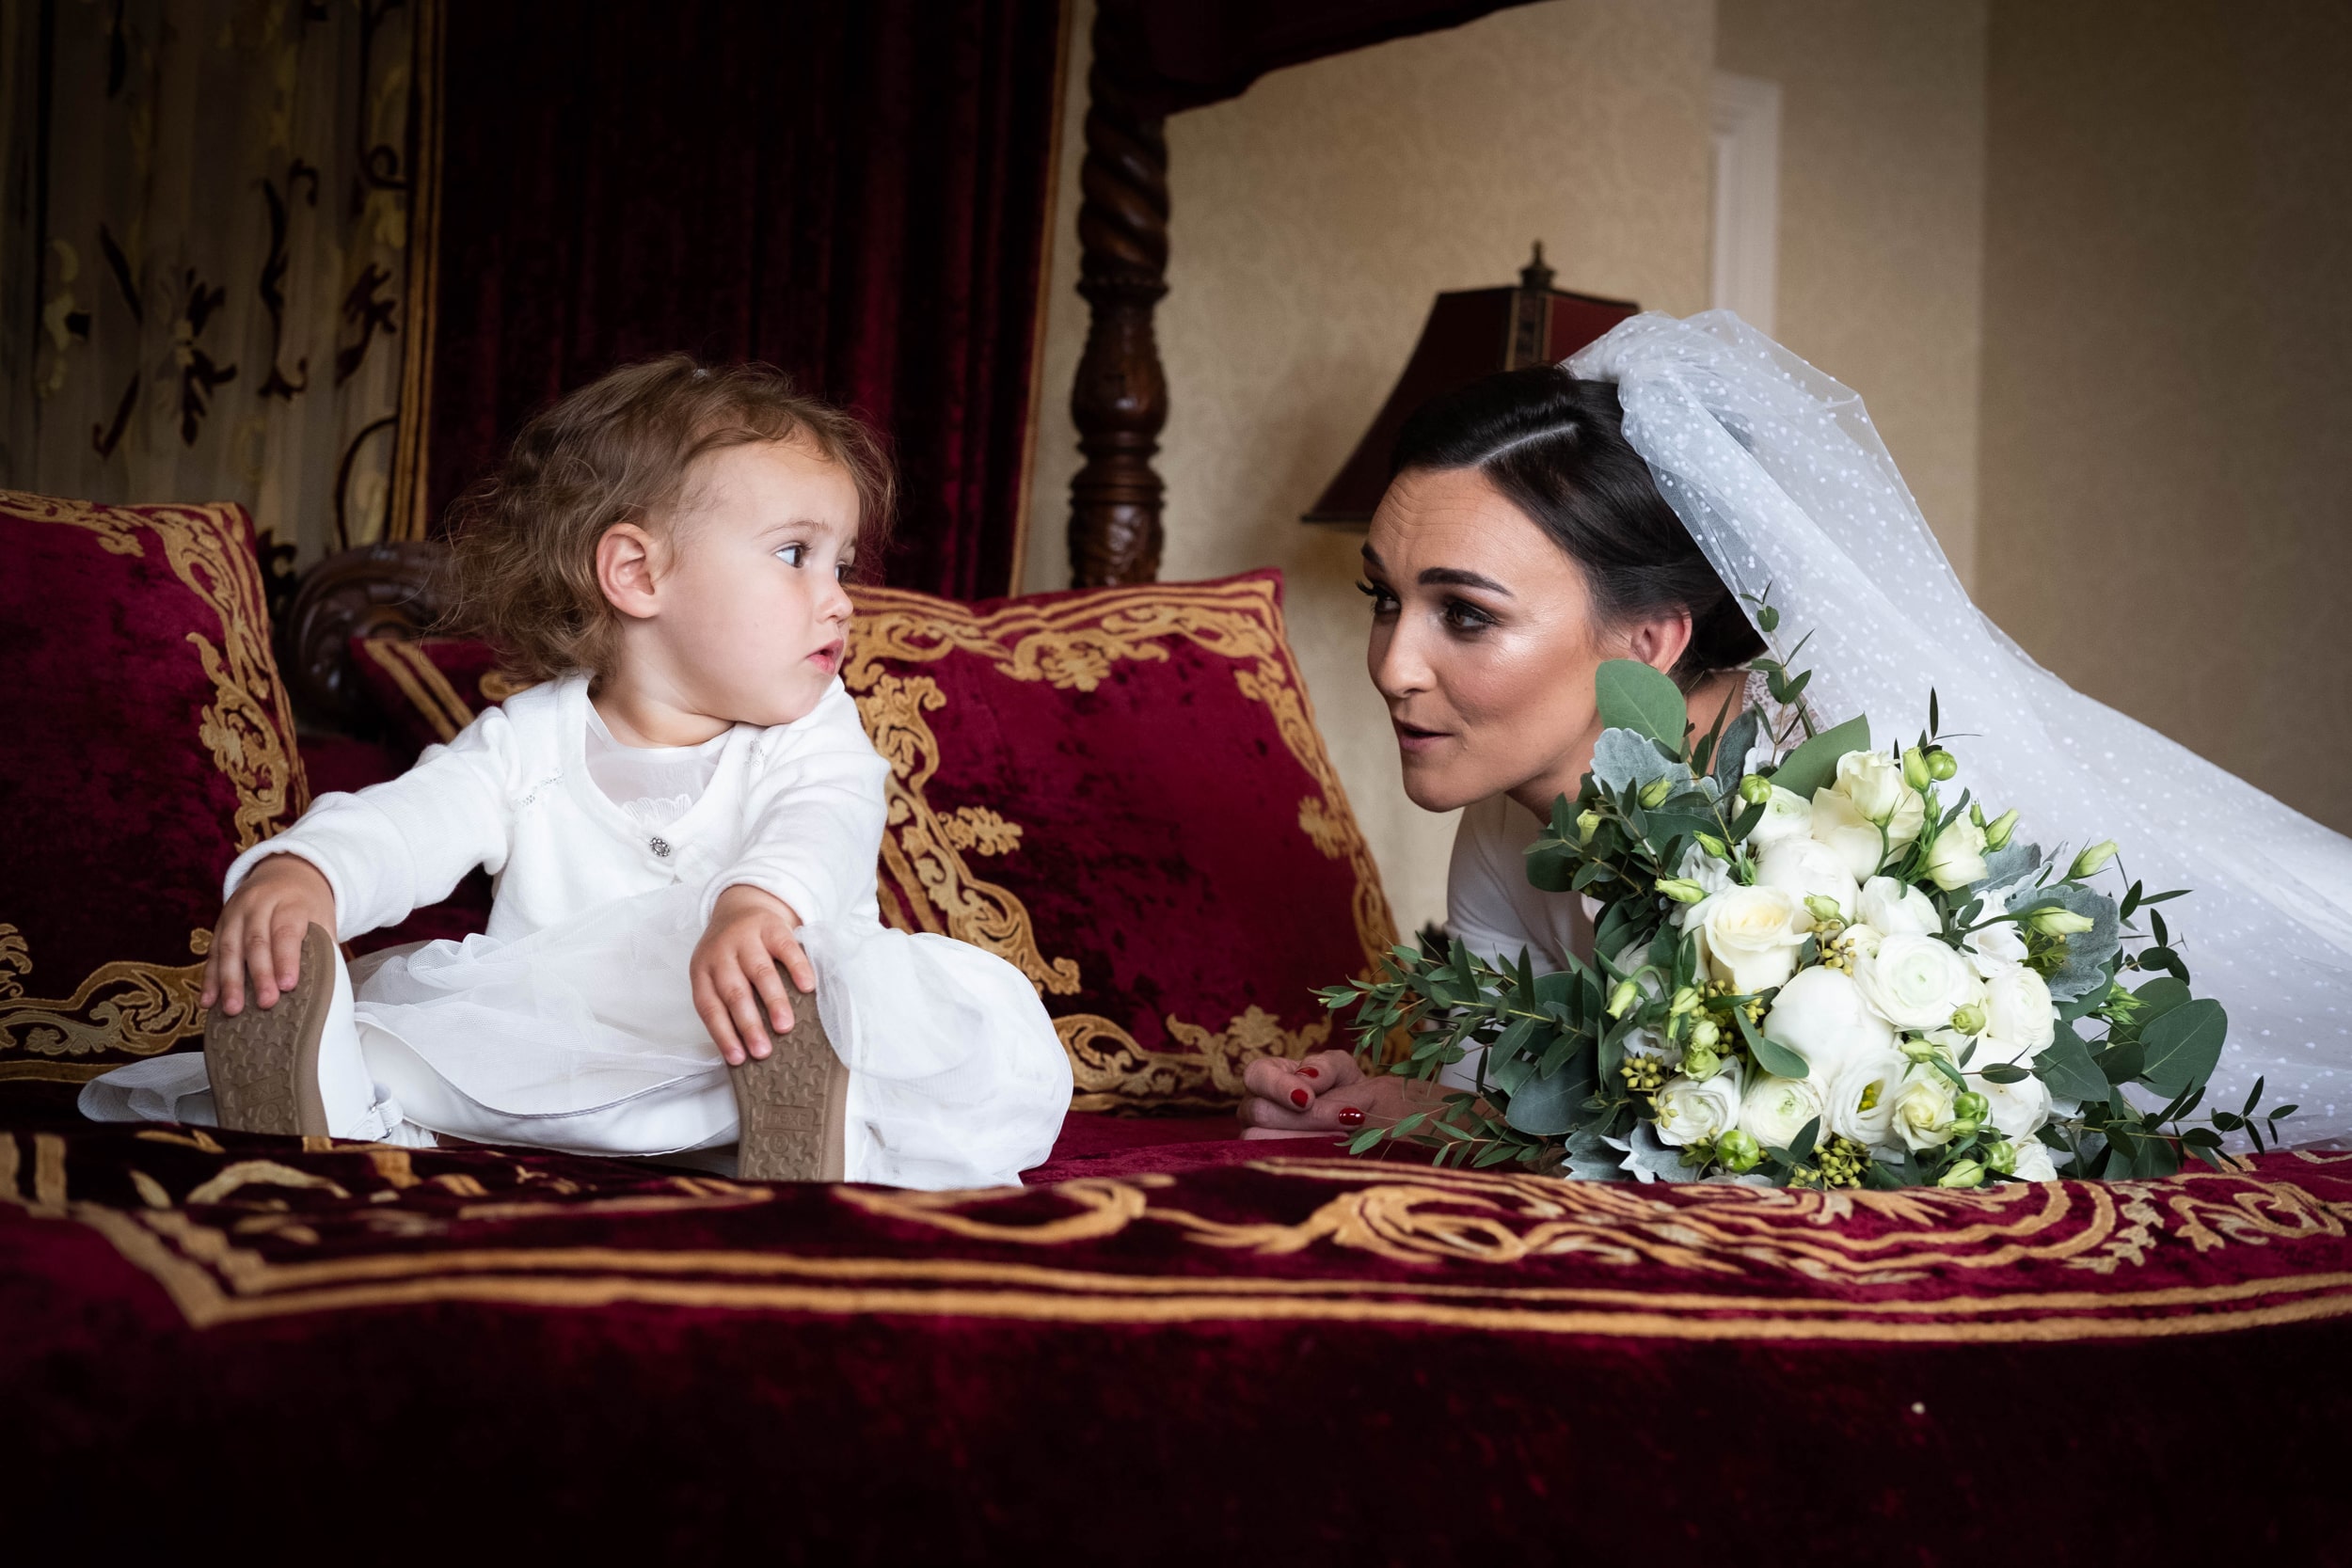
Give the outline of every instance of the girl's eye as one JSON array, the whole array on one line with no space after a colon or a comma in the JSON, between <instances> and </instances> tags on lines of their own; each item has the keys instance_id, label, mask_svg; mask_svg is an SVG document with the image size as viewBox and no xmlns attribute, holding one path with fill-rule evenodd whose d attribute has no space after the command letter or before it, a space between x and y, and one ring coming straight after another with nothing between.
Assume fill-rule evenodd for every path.
<instances>
[{"instance_id":1,"label":"girl's eye","mask_svg":"<svg viewBox=\"0 0 2352 1568\"><path fill-rule=\"evenodd\" d=\"M835 571L836 581L849 581L856 566L853 560L843 560L836 564Z\"/></svg>"},{"instance_id":2,"label":"girl's eye","mask_svg":"<svg viewBox=\"0 0 2352 1568\"><path fill-rule=\"evenodd\" d=\"M1375 616L1387 615L1395 611L1399 607L1399 602L1395 596L1386 586L1374 584L1367 581L1359 581L1357 585L1359 591L1373 600L1372 610Z\"/></svg>"},{"instance_id":3,"label":"girl's eye","mask_svg":"<svg viewBox=\"0 0 2352 1568\"><path fill-rule=\"evenodd\" d=\"M1447 600L1441 613L1441 618L1448 630L1460 635L1473 635L1498 624L1495 617L1467 601L1455 598Z\"/></svg>"},{"instance_id":4,"label":"girl's eye","mask_svg":"<svg viewBox=\"0 0 2352 1568\"><path fill-rule=\"evenodd\" d=\"M804 566L810 547L803 544L791 544L775 550L775 555L787 564L795 568Z\"/></svg>"}]
</instances>

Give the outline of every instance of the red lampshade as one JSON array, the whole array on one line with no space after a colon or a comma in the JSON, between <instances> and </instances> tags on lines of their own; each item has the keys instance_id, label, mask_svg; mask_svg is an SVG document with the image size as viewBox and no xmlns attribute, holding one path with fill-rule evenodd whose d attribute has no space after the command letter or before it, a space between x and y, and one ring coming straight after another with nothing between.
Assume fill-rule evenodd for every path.
<instances>
[{"instance_id":1,"label":"red lampshade","mask_svg":"<svg viewBox=\"0 0 2352 1568\"><path fill-rule=\"evenodd\" d=\"M1391 455L1397 434L1410 414L1430 399L1495 372L1562 360L1638 311L1638 305L1555 290L1539 242L1517 286L1441 293L1435 300L1412 355L1389 397L1346 462L1302 522L1359 526L1367 525L1388 483Z\"/></svg>"}]
</instances>

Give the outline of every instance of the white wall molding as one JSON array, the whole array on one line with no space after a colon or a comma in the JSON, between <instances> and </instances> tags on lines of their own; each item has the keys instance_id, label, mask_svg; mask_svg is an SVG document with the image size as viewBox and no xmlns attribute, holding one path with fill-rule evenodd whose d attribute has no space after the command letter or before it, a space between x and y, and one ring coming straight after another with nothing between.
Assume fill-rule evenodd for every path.
<instances>
[{"instance_id":1,"label":"white wall molding","mask_svg":"<svg viewBox=\"0 0 2352 1568\"><path fill-rule=\"evenodd\" d=\"M1780 86L1772 80L1718 71L1712 77L1712 223L1711 297L1714 308L1732 309L1765 335L1774 334L1777 277Z\"/></svg>"}]
</instances>

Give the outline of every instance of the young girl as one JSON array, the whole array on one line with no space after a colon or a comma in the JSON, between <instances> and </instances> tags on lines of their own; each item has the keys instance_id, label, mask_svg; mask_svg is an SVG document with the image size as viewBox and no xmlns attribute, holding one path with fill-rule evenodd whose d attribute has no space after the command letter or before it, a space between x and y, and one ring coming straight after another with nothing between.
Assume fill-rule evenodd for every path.
<instances>
[{"instance_id":1,"label":"young girl","mask_svg":"<svg viewBox=\"0 0 2352 1568\"><path fill-rule=\"evenodd\" d=\"M205 973L206 1049L118 1069L84 1089L84 1113L429 1146L436 1134L592 1154L681 1155L739 1144L739 1171L755 1179L841 1179L932 1188L1010 1182L1049 1152L1073 1089L1068 1061L1033 989L1013 966L971 945L882 927L874 885L887 772L838 677L852 605L842 586L861 540L885 526L892 486L884 458L865 428L760 366L706 371L681 356L618 370L532 420L456 538L461 587L477 621L532 685L387 784L321 797L293 828L236 860ZM333 945L441 899L477 864L498 878L487 934L345 964Z\"/></svg>"}]
</instances>

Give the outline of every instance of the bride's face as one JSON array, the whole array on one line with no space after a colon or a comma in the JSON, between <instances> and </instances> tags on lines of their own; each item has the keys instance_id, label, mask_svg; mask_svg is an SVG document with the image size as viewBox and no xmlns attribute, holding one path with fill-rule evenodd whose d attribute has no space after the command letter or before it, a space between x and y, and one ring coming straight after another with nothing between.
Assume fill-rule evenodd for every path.
<instances>
[{"instance_id":1,"label":"bride's face","mask_svg":"<svg viewBox=\"0 0 2352 1568\"><path fill-rule=\"evenodd\" d=\"M1541 813L1557 791L1574 792L1598 735L1594 679L1602 659L1625 653L1624 638L1600 636L1583 571L1552 538L1475 470L1409 471L1392 483L1375 515L1362 556L1374 614L1367 664L1398 735L1406 792L1420 807L1443 812L1506 791Z\"/></svg>"}]
</instances>

